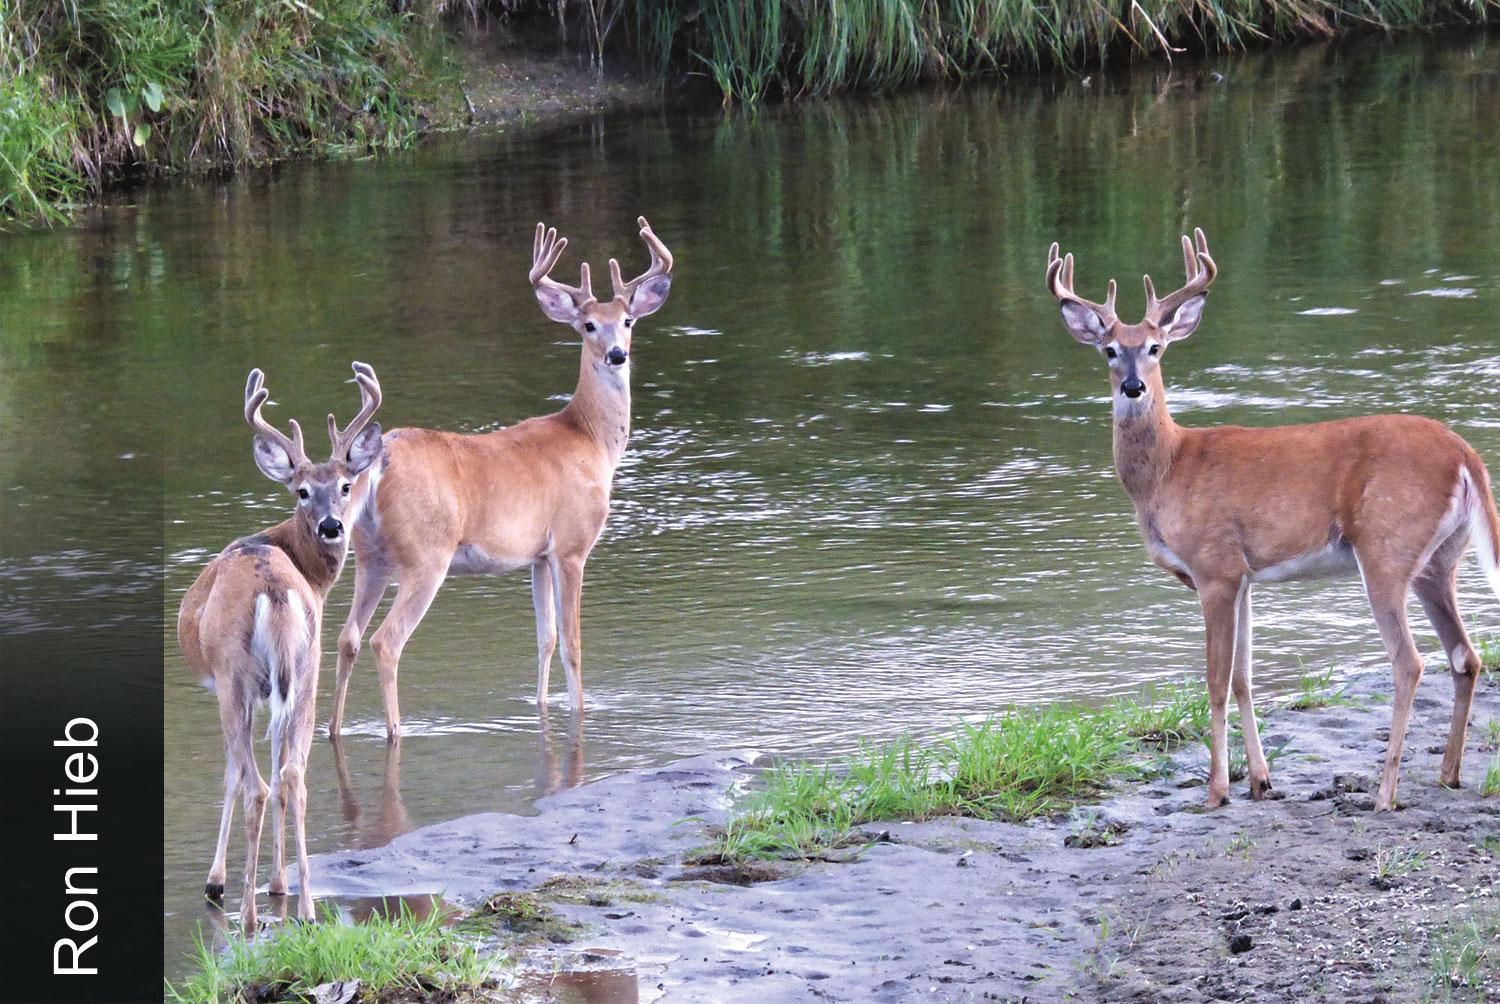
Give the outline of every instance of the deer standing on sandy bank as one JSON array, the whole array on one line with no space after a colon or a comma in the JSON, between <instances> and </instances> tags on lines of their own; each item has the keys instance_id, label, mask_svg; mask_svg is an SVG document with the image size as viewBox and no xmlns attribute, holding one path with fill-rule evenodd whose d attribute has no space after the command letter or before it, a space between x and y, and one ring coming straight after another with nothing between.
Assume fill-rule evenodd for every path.
<instances>
[{"instance_id":1,"label":"deer standing on sandy bank","mask_svg":"<svg viewBox=\"0 0 1500 1004\"><path fill-rule=\"evenodd\" d=\"M544 315L573 327L583 340L579 379L571 401L561 411L484 434L466 435L416 428L395 429L387 436L385 457L371 474L369 499L354 525L355 597L340 637L336 694L328 731L340 735L349 678L359 654L363 633L391 580L398 581L398 596L371 639L384 706L388 742L400 742L397 670L402 651L448 574L499 574L530 567L538 651L537 704L546 705L550 666L561 626L562 656L574 714L583 709L580 632L582 582L586 559L602 532L608 512L613 475L626 447L630 425L629 355L634 321L654 312L667 300L673 257L642 216L637 222L653 261L646 272L626 283L614 258L609 261L614 297L603 302L593 297L588 263L581 264L581 284L568 287L549 278L568 241L538 223L529 278Z\"/></svg>"},{"instance_id":2,"label":"deer standing on sandy bank","mask_svg":"<svg viewBox=\"0 0 1500 1004\"><path fill-rule=\"evenodd\" d=\"M268 890L272 896L286 895L284 836L287 803L292 804L299 869L299 916L310 921L314 916L305 834L306 766L315 722L322 607L342 568L348 548L346 526L356 516L366 493L364 474L382 454L380 425L369 422L382 398L374 369L356 361L353 365L363 404L357 417L341 431L330 413L328 420L332 451L329 461L314 465L304 452L301 429L294 419L290 438L269 425L260 414L268 395L260 369L251 370L245 392L245 418L255 431L254 461L265 476L286 486L298 499L294 515L283 523L230 544L205 567L183 598L178 617L178 639L187 661L218 698L226 752L225 791L217 846L204 891L209 899L221 903L225 889L227 845L236 792L243 796L247 843L245 882L241 913L247 931L257 928L256 892L259 843L267 797L273 805L273 868ZM271 787L261 778L255 759L252 730L254 711L261 702L270 704Z\"/></svg>"},{"instance_id":3,"label":"deer standing on sandy bank","mask_svg":"<svg viewBox=\"0 0 1500 1004\"><path fill-rule=\"evenodd\" d=\"M1475 679L1481 665L1456 607L1456 566L1471 542L1496 593L1500 597L1500 523L1485 466L1472 448L1444 424L1412 415L1380 415L1303 425L1266 428L1185 428L1175 424L1166 407L1159 359L1166 346L1196 329L1217 268L1200 229L1192 239L1182 237L1187 284L1160 300L1146 275L1147 315L1136 325L1123 324L1115 314L1116 283L1111 279L1104 304L1088 301L1073 293L1073 255L1060 258L1056 242L1049 251L1047 279L1069 333L1107 358L1112 389L1115 469L1132 501L1145 545L1154 562L1197 591L1205 619L1211 720L1211 766L1207 805L1216 808L1228 797L1227 696L1233 686L1247 751L1251 798L1261 799L1270 786L1269 769L1256 731L1251 684L1251 584L1359 574L1395 673L1392 726L1374 807L1388 811L1395 800L1403 742L1423 665L1407 624L1407 591L1414 589L1440 640L1453 672L1455 700L1440 781L1457 787Z\"/></svg>"}]
</instances>

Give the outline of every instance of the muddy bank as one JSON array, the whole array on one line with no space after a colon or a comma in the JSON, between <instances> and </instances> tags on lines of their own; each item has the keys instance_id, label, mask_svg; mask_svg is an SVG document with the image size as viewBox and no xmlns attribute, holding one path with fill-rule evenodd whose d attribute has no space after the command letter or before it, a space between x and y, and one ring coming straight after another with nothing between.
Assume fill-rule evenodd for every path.
<instances>
[{"instance_id":1,"label":"muddy bank","mask_svg":"<svg viewBox=\"0 0 1500 1004\"><path fill-rule=\"evenodd\" d=\"M787 1001L1030 1000L1191 1001L1420 1000L1429 979L1428 935L1477 901L1489 903L1500 869L1500 799L1479 796L1500 716L1500 688L1488 677L1476 693L1461 791L1436 784L1451 703L1451 683L1445 673L1429 673L1417 696L1397 812L1376 815L1370 793L1383 752L1390 710L1388 681L1372 675L1349 688L1350 705L1271 713L1264 734L1269 749L1284 746L1272 766L1276 798L1257 804L1239 796L1212 814L1200 811L1206 751L1199 745L1173 755L1184 770L1118 794L1073 818L1020 825L957 818L867 827L872 844L846 862L780 863L751 875L683 864L763 759L749 752L710 755L606 779L542 799L535 817L478 814L413 832L380 849L323 856L313 862L320 895L351 897L439 892L472 906L498 890L536 891L573 925L572 942L532 949L538 971L578 965L635 972L640 1001ZM576 876L599 891L585 896L559 876Z\"/></svg>"},{"instance_id":2,"label":"muddy bank","mask_svg":"<svg viewBox=\"0 0 1500 1004\"><path fill-rule=\"evenodd\" d=\"M561 49L549 38L518 34L498 25L466 29L456 40L452 54L463 98L463 108L433 110L433 124L442 127L491 127L563 120L571 116L660 105L667 101L663 81L650 81L623 68L624 58L611 59L603 72L590 65L583 55Z\"/></svg>"}]
</instances>

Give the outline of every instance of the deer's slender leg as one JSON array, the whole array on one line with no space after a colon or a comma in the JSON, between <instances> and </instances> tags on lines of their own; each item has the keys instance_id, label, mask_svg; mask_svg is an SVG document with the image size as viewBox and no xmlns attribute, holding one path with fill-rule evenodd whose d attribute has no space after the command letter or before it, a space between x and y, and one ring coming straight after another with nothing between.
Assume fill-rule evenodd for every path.
<instances>
[{"instance_id":1,"label":"deer's slender leg","mask_svg":"<svg viewBox=\"0 0 1500 1004\"><path fill-rule=\"evenodd\" d=\"M234 807L234 800L244 779L244 769L236 760L237 746L230 742L232 720L228 709L221 697L221 714L224 726L226 761L224 779L224 799L216 848L205 886L205 897L216 903L222 903L225 890L227 867L227 849Z\"/></svg>"},{"instance_id":2,"label":"deer's slender leg","mask_svg":"<svg viewBox=\"0 0 1500 1004\"><path fill-rule=\"evenodd\" d=\"M555 555L550 559L554 576L557 607L559 612L562 657L568 684L572 710L575 715L583 712L583 694L581 664L581 599L584 564L584 558L563 558Z\"/></svg>"},{"instance_id":3,"label":"deer's slender leg","mask_svg":"<svg viewBox=\"0 0 1500 1004\"><path fill-rule=\"evenodd\" d=\"M283 766L290 761L286 729L273 727L271 739L272 747L271 777L272 868L268 886L268 894L272 896L284 896L286 892L285 849L285 828L289 791L284 779Z\"/></svg>"},{"instance_id":4,"label":"deer's slender leg","mask_svg":"<svg viewBox=\"0 0 1500 1004\"><path fill-rule=\"evenodd\" d=\"M397 692L397 676L400 657L407 641L421 621L445 578L451 555L443 557L441 564L434 564L424 569L403 570L397 596L388 614L371 639L371 645L376 661L385 712L388 742L395 743L400 741L400 716Z\"/></svg>"},{"instance_id":5,"label":"deer's slender leg","mask_svg":"<svg viewBox=\"0 0 1500 1004\"><path fill-rule=\"evenodd\" d=\"M1236 653L1236 637L1235 622L1242 582L1238 580L1207 580L1195 574L1204 615L1206 632L1207 684L1210 700L1210 742L1211 760L1207 808L1219 807L1227 798L1229 783L1227 740L1227 704Z\"/></svg>"},{"instance_id":6,"label":"deer's slender leg","mask_svg":"<svg viewBox=\"0 0 1500 1004\"><path fill-rule=\"evenodd\" d=\"M318 673L317 669L318 653L311 653L311 662L302 680L307 693L298 695L299 705L289 724L287 739L288 754L280 778L292 810L295 843L298 860L299 888L298 916L306 921L314 919L313 898L306 842L306 809L307 795L305 777L315 723L315 697Z\"/></svg>"},{"instance_id":7,"label":"deer's slender leg","mask_svg":"<svg viewBox=\"0 0 1500 1004\"><path fill-rule=\"evenodd\" d=\"M1376 811L1389 810L1394 806L1403 746L1416 689L1422 676L1423 666L1410 631L1406 614L1406 594L1409 580L1407 576L1389 574L1385 569L1362 567L1369 602L1393 668L1394 689L1391 731L1375 804Z\"/></svg>"},{"instance_id":8,"label":"deer's slender leg","mask_svg":"<svg viewBox=\"0 0 1500 1004\"><path fill-rule=\"evenodd\" d=\"M1451 667L1454 686L1454 703L1449 735L1441 768L1441 783L1449 787L1459 787L1462 760L1474 688L1481 664L1463 624L1457 605L1456 588L1456 566L1447 569L1430 566L1414 583L1414 589L1442 645Z\"/></svg>"},{"instance_id":9,"label":"deer's slender leg","mask_svg":"<svg viewBox=\"0 0 1500 1004\"><path fill-rule=\"evenodd\" d=\"M362 637L391 580L391 570L372 555L359 557L356 565L354 597L349 615L340 634L334 702L329 724L329 735L334 736L341 734L348 683L360 651Z\"/></svg>"},{"instance_id":10,"label":"deer's slender leg","mask_svg":"<svg viewBox=\"0 0 1500 1004\"><path fill-rule=\"evenodd\" d=\"M536 700L539 708L545 708L547 702L550 667L557 644L556 596L554 578L549 560L543 559L533 563L531 570L531 580L533 603L535 613L538 654L538 674Z\"/></svg>"},{"instance_id":11,"label":"deer's slender leg","mask_svg":"<svg viewBox=\"0 0 1500 1004\"><path fill-rule=\"evenodd\" d=\"M244 890L242 899L241 916L246 932L253 932L258 926L256 895L259 846L266 804L270 791L254 762L248 730L244 737L245 752L249 754L241 788L245 821L247 847Z\"/></svg>"},{"instance_id":12,"label":"deer's slender leg","mask_svg":"<svg viewBox=\"0 0 1500 1004\"><path fill-rule=\"evenodd\" d=\"M222 811L219 837L205 890L206 895L217 902L222 901L227 875L227 848L233 811L233 798L238 793L244 796L247 813L251 810L253 793L257 788L263 789L255 763L252 733L254 705L231 673L226 673L215 680L226 752L225 803ZM255 823L256 842L251 844L247 866L251 866L258 855L258 838L260 825L258 819ZM250 899L253 908L253 885Z\"/></svg>"},{"instance_id":13,"label":"deer's slender leg","mask_svg":"<svg viewBox=\"0 0 1500 1004\"><path fill-rule=\"evenodd\" d=\"M1232 683L1245 745L1251 797L1255 800L1263 799L1266 791L1270 789L1269 768L1260 742L1254 708L1252 682L1252 627L1251 588L1247 577L1241 586L1236 613L1234 657Z\"/></svg>"}]
</instances>

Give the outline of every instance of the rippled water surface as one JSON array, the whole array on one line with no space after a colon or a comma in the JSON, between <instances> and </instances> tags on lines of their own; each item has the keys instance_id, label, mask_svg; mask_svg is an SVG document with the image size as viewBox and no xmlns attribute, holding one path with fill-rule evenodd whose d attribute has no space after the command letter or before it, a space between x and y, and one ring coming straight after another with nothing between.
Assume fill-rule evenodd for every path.
<instances>
[{"instance_id":1,"label":"rippled water surface","mask_svg":"<svg viewBox=\"0 0 1500 1004\"><path fill-rule=\"evenodd\" d=\"M280 418L299 416L317 444L324 412L350 412L349 359L372 362L386 390L381 423L478 432L561 406L576 380L578 344L539 313L526 282L532 226L542 218L570 236L565 277L583 256L645 265L631 222L642 211L678 255L671 301L637 330L633 437L616 479L612 516L589 566L583 604L587 720L580 735L558 711L540 722L534 703L534 634L527 576L449 580L405 652L400 681L406 740L390 758L368 650L350 688L351 733L338 750L319 740L309 769L312 850L376 846L415 826L479 810L527 811L536 794L617 770L727 746L822 756L907 730L928 734L1011 703L1098 699L1201 670L1201 622L1193 596L1147 562L1112 467L1103 363L1066 336L1041 279L1049 241L1077 252L1079 292L1101 298L1108 278L1121 279L1123 314L1141 310L1140 272L1178 279L1177 235L1203 226L1222 270L1201 329L1165 360L1169 398L1182 423L1267 425L1403 409L1447 420L1495 466L1500 459L1500 45L1454 38L1247 55L1198 68L764 109L758 116L684 112L604 118L549 131L445 142L413 155L145 191L65 232L7 238L0 282L7 429L34 413L58 422L141 381L107 363L118 344L146 345L159 361L157 382L133 404L166 417L165 546L168 616L204 562L230 539L285 517L290 497L255 472L240 408L245 371L265 367ZM172 972L199 917L223 771L217 714L168 638L166 677L167 954ZM1257 678L1264 693L1287 687L1303 665L1345 671L1379 662L1379 642L1356 581L1259 589ZM10 589L89 571L90 554L6 558ZM96 342L99 364L61 375L48 365L48 345ZM351 592L347 573L325 616L325 715L335 641ZM1494 631L1500 612L1466 565L1462 585L1472 621ZM129 428L96 435L99 470L129 462ZM91 502L60 498L57 518L109 518ZM153 541L157 527L120 527ZM237 825L230 875L241 867Z\"/></svg>"}]
</instances>

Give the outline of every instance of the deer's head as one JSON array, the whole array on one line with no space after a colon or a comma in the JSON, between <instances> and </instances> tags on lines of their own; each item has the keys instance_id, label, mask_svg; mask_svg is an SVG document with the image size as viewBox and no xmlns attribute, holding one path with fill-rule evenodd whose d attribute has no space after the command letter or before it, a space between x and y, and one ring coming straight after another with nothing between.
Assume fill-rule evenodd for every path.
<instances>
[{"instance_id":1,"label":"deer's head","mask_svg":"<svg viewBox=\"0 0 1500 1004\"><path fill-rule=\"evenodd\" d=\"M1187 282L1182 288L1159 300L1149 275L1143 277L1147 301L1145 318L1134 326L1121 322L1115 312L1116 282L1110 279L1106 300L1101 304L1084 299L1073 292L1073 255L1059 256L1059 245L1053 242L1048 255L1047 286L1059 303L1065 327L1079 342L1096 347L1108 361L1115 415L1123 417L1145 412L1162 392L1159 362L1167 345L1190 335L1200 323L1208 287L1218 273L1201 229L1195 229L1193 238L1182 237Z\"/></svg>"},{"instance_id":2,"label":"deer's head","mask_svg":"<svg viewBox=\"0 0 1500 1004\"><path fill-rule=\"evenodd\" d=\"M644 217L639 217L640 235L651 251L652 261L647 271L633 280L623 282L618 262L611 257L609 265L614 298L601 302L592 293L589 264L580 264L580 284L567 286L547 277L567 245L567 239L541 224L537 225L530 278L543 313L552 320L571 325L582 336L586 362L602 374L622 379L627 374L632 331L635 321L656 311L665 301L670 291L673 256L655 235Z\"/></svg>"},{"instance_id":3,"label":"deer's head","mask_svg":"<svg viewBox=\"0 0 1500 1004\"><path fill-rule=\"evenodd\" d=\"M362 410L348 426L340 430L332 413L327 417L332 450L329 460L314 464L305 453L300 425L290 419L291 438L268 424L260 413L269 395L261 369L251 369L245 391L245 418L256 432L253 459L263 475L286 486L298 499L294 518L301 522L306 533L324 547L341 548L347 545L346 527L353 506L362 500L362 493L354 490L355 481L380 457L383 448L380 425L369 421L381 403L381 390L373 368L359 361L352 364L361 396Z\"/></svg>"}]
</instances>

